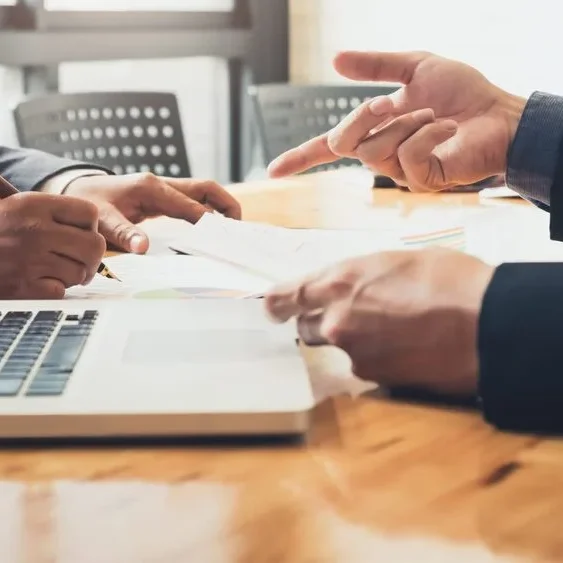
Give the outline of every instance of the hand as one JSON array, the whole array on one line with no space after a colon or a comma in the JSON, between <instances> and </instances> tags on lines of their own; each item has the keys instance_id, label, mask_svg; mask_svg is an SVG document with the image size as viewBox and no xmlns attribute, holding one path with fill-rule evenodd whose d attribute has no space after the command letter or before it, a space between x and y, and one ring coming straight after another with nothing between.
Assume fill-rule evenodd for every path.
<instances>
[{"instance_id":1,"label":"hand","mask_svg":"<svg viewBox=\"0 0 563 563\"><path fill-rule=\"evenodd\" d=\"M297 316L299 332L305 343L312 345L330 344L339 347L351 357L353 373L361 378L392 387L405 387L455 395L472 394L476 391L478 367L477 330L482 300L493 273L492 267L471 256L455 251L437 248L420 251L387 252L353 259L303 281L274 289L266 298L266 309L275 321L284 322Z\"/></svg>"},{"instance_id":2,"label":"hand","mask_svg":"<svg viewBox=\"0 0 563 563\"><path fill-rule=\"evenodd\" d=\"M0 299L61 299L67 287L89 283L94 276L106 249L104 238L97 232L98 214L96 207L91 203L70 197L31 192L12 195L0 201Z\"/></svg>"},{"instance_id":3,"label":"hand","mask_svg":"<svg viewBox=\"0 0 563 563\"><path fill-rule=\"evenodd\" d=\"M241 219L241 208L237 201L225 190L214 182L189 179L160 178L149 173L119 176L87 176L76 179L68 187L65 193L94 203L99 211L99 230L109 244L126 251L142 254L148 250L149 242L147 235L135 225L146 219L163 215L186 220L193 223L200 219L205 212L216 210L231 218Z\"/></svg>"},{"instance_id":4,"label":"hand","mask_svg":"<svg viewBox=\"0 0 563 563\"><path fill-rule=\"evenodd\" d=\"M492 84L480 73L468 65L429 54L416 52L394 53L376 53L344 52L335 59L336 70L342 75L353 80L400 82L404 86L389 96L382 96L362 104L332 130L280 156L269 167L270 175L275 177L298 173L320 164L331 162L343 157L356 158L373 171L391 177L397 184L407 186L414 191L440 190L473 183L506 172L507 154L525 105L525 100L511 95Z\"/></svg>"}]
</instances>

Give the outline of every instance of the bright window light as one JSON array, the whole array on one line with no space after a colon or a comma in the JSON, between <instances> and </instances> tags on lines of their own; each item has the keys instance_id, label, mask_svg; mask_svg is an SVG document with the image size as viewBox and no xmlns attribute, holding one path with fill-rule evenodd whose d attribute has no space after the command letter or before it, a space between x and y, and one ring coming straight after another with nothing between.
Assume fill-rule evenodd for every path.
<instances>
[{"instance_id":1,"label":"bright window light","mask_svg":"<svg viewBox=\"0 0 563 563\"><path fill-rule=\"evenodd\" d=\"M193 11L232 11L234 8L235 0L45 0L45 9L55 11L184 11L188 12Z\"/></svg>"}]
</instances>

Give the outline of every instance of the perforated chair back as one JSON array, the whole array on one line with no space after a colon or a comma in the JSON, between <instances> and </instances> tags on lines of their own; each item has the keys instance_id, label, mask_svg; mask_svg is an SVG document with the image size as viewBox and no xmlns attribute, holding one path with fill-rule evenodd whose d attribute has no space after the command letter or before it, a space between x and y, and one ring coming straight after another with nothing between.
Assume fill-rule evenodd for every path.
<instances>
[{"instance_id":1,"label":"perforated chair back","mask_svg":"<svg viewBox=\"0 0 563 563\"><path fill-rule=\"evenodd\" d=\"M284 152L332 128L364 101L380 95L393 93L399 87L391 86L335 85L312 85L300 86L288 84L268 84L250 87L249 93L253 100L254 109L257 120L262 152L266 160L266 164ZM313 172L350 166L359 166L359 161L352 159L341 159L334 163L320 166L308 171Z\"/></svg>"},{"instance_id":2,"label":"perforated chair back","mask_svg":"<svg viewBox=\"0 0 563 563\"><path fill-rule=\"evenodd\" d=\"M58 156L103 166L117 173L153 172L158 175L177 177L190 177L190 171L176 95L169 93L135 92L104 92L99 93L55 94L24 101L15 108L14 116L18 138L21 146L41 150Z\"/></svg>"}]
</instances>

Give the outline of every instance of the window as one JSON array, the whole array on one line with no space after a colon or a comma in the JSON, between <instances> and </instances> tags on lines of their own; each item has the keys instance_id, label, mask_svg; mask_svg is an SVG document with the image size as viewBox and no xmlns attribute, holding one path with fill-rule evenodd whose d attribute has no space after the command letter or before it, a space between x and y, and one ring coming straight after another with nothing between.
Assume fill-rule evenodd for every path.
<instances>
[{"instance_id":1,"label":"window","mask_svg":"<svg viewBox=\"0 0 563 563\"><path fill-rule=\"evenodd\" d=\"M235 6L235 0L45 0L45 7L47 10L60 11L123 11L127 10L142 11L228 11L232 11Z\"/></svg>"}]
</instances>

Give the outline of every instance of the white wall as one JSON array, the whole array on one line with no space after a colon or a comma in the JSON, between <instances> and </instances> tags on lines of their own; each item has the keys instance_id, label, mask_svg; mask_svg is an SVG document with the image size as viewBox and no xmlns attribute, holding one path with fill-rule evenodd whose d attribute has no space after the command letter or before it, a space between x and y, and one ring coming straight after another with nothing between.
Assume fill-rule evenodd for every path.
<instances>
[{"instance_id":1,"label":"white wall","mask_svg":"<svg viewBox=\"0 0 563 563\"><path fill-rule=\"evenodd\" d=\"M555 0L474 0L462 3L448 0L292 0L292 78L298 82L333 82L341 80L331 67L331 59L337 51L346 49L375 50L428 50L472 64L500 86L525 96L537 89L563 94L563 5Z\"/></svg>"}]
</instances>

